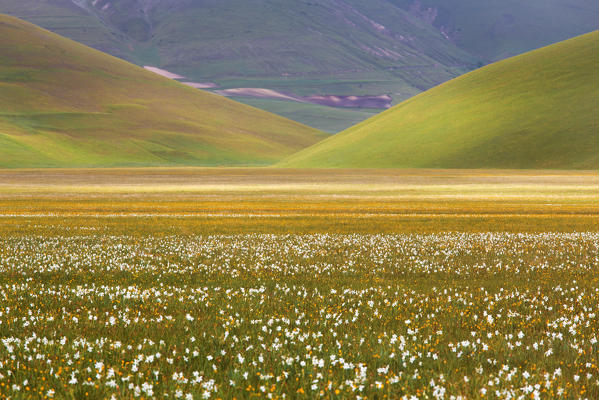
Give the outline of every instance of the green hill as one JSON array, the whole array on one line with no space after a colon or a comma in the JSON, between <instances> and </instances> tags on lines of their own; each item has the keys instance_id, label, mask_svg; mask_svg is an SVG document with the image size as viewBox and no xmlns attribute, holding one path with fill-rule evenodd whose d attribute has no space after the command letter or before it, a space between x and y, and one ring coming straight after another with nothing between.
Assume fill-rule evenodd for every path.
<instances>
[{"instance_id":1,"label":"green hill","mask_svg":"<svg viewBox=\"0 0 599 400\"><path fill-rule=\"evenodd\" d=\"M0 16L0 167L52 167L162 165L262 165L272 163L323 138L323 133L287 119L205 92L185 86L12 17Z\"/></svg>"},{"instance_id":2,"label":"green hill","mask_svg":"<svg viewBox=\"0 0 599 400\"><path fill-rule=\"evenodd\" d=\"M599 31L582 36L487 66L432 89L290 157L278 165L287 167L434 168L555 168L572 169L599 168Z\"/></svg>"},{"instance_id":3,"label":"green hill","mask_svg":"<svg viewBox=\"0 0 599 400\"><path fill-rule=\"evenodd\" d=\"M391 95L395 104L480 66L595 30L599 28L599 2L595 0L324 0L313 1L294 0L0 0L0 12L18 17L87 45L137 64L158 67L184 76L193 82L214 82L222 88L265 88L302 96L325 95ZM355 109L336 110L329 107L308 107L300 103L258 100L252 103L262 108L327 131L344 129L365 118L366 113ZM335 118L323 117L323 111Z\"/></svg>"},{"instance_id":4,"label":"green hill","mask_svg":"<svg viewBox=\"0 0 599 400\"><path fill-rule=\"evenodd\" d=\"M321 95L391 95L397 102L475 68L480 61L460 49L434 26L385 0L320 0L316 2L300 0L204 0L200 1L154 0L0 0L0 12L18 17L87 45L137 64L158 67L184 76L193 82L214 82L222 88L266 88L302 96ZM319 129L330 129L330 124L321 118L321 109L313 107L309 109L298 103L286 104L273 101L259 104L269 111L291 110L292 115L306 115L302 120L313 121ZM348 127L365 118L359 109L338 113L332 108L331 113L344 116L334 126Z\"/></svg>"}]
</instances>

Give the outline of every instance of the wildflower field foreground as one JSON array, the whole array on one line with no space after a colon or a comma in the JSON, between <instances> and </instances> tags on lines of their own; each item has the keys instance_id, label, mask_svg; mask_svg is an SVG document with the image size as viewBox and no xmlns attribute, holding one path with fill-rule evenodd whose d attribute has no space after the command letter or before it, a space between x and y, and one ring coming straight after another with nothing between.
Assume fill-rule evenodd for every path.
<instances>
[{"instance_id":1,"label":"wildflower field foreground","mask_svg":"<svg viewBox=\"0 0 599 400\"><path fill-rule=\"evenodd\" d=\"M247 180L247 171L236 170L217 178L201 170L192 176L218 181L177 190L166 186L156 172L118 171L123 187L102 182L101 173L90 172L85 184L65 186L69 172L49 172L37 181L32 175L15 183L14 176L31 172L9 172L0 179L0 398L110 399L295 398L388 398L471 399L548 398L599 399L599 235L595 175L521 175L512 173L465 176L461 180L491 179L497 182L453 182L456 172L386 173L387 184L374 172L355 173L371 185L368 191L339 172L337 186L287 182L297 173L266 187L264 182L242 186L234 180ZM427 184L405 183L412 177Z\"/></svg>"}]
</instances>

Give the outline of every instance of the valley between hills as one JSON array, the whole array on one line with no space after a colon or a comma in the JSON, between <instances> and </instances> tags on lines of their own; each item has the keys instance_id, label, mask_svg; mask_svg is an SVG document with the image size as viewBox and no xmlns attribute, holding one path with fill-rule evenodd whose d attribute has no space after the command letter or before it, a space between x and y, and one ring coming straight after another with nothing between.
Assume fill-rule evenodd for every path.
<instances>
[{"instance_id":1,"label":"valley between hills","mask_svg":"<svg viewBox=\"0 0 599 400\"><path fill-rule=\"evenodd\" d=\"M599 6L594 0L517 1L411 0L320 0L313 2L290 0L202 0L19 0L0 0L0 12L20 18L99 50L141 66L157 67L185 77L192 82L217 84L219 90L264 89L295 97L348 96L390 97L393 106L437 85L484 65L596 30ZM235 99L281 115L326 132L337 133L386 109L388 102L376 107L344 108L317 105L279 99L236 97Z\"/></svg>"},{"instance_id":2,"label":"valley between hills","mask_svg":"<svg viewBox=\"0 0 599 400\"><path fill-rule=\"evenodd\" d=\"M595 0L512 1L422 0L0 0L0 73L0 399L402 399L599 399L599 68L599 8Z\"/></svg>"}]
</instances>

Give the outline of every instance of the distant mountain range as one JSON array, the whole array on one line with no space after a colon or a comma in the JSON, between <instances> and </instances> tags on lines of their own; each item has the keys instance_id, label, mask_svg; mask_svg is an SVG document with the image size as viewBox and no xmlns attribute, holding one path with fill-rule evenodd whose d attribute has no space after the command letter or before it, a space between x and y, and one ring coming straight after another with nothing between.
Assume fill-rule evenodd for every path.
<instances>
[{"instance_id":1,"label":"distant mountain range","mask_svg":"<svg viewBox=\"0 0 599 400\"><path fill-rule=\"evenodd\" d=\"M294 96L392 96L394 104L479 66L599 28L599 2L592 0L502 0L367 0L0 0L0 12L17 16L85 44L138 64L161 68L186 77L189 81L215 83L221 90L250 88L267 89ZM322 110L299 102L294 107L307 113L303 121L327 128L328 123ZM281 98L255 104L282 113L288 112L290 106L280 107ZM290 116L300 116L299 112L290 112Z\"/></svg>"},{"instance_id":2,"label":"distant mountain range","mask_svg":"<svg viewBox=\"0 0 599 400\"><path fill-rule=\"evenodd\" d=\"M599 31L588 34L489 65L432 89L290 157L278 165L287 167L339 168L498 168L529 169L599 169Z\"/></svg>"},{"instance_id":3,"label":"distant mountain range","mask_svg":"<svg viewBox=\"0 0 599 400\"><path fill-rule=\"evenodd\" d=\"M0 167L94 167L192 165L207 166L230 165L269 165L327 136L314 129L276 115L232 101L224 97L189 87L12 17L0 15Z\"/></svg>"}]
</instances>

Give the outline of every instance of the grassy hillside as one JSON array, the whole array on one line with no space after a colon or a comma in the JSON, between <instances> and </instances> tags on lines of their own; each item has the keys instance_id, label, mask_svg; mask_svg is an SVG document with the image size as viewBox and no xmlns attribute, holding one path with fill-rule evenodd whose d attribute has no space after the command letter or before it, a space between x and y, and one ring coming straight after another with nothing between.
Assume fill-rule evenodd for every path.
<instances>
[{"instance_id":1,"label":"grassy hillside","mask_svg":"<svg viewBox=\"0 0 599 400\"><path fill-rule=\"evenodd\" d=\"M482 65L594 30L599 28L599 2L592 0L368 0L226 0L183 1L179 0L0 0L0 12L16 16L72 39L139 65L153 65L182 75L195 82L216 82L222 88L256 87L277 90L302 96L319 95L392 95L395 104ZM260 108L311 123L314 127L329 131L348 127L363 120L366 114L360 110L337 110L325 107L326 113L335 114L335 122L322 117L322 110L315 107L307 108L297 103L282 105L277 102L255 101Z\"/></svg>"},{"instance_id":2,"label":"grassy hillside","mask_svg":"<svg viewBox=\"0 0 599 400\"><path fill-rule=\"evenodd\" d=\"M245 87L263 87L303 95L376 95L389 94L399 101L475 68L478 60L458 48L433 26L385 0L324 0L316 2L289 0L206 0L200 1L158 0L0 0L0 12L21 17L80 42L140 65L152 65L186 76L189 80L199 82L212 81L224 88ZM349 110L341 123L345 127L363 119L362 113ZM315 109L307 120L320 121L321 112ZM277 112L279 107L275 104L264 104L269 111ZM306 114L305 108L298 104L297 113ZM326 121L322 128L331 129Z\"/></svg>"},{"instance_id":3,"label":"grassy hillside","mask_svg":"<svg viewBox=\"0 0 599 400\"><path fill-rule=\"evenodd\" d=\"M592 33L497 63L473 72L430 90L364 122L286 159L279 165L288 167L449 168L557 168L572 169L599 168L599 72L599 31Z\"/></svg>"},{"instance_id":4,"label":"grassy hillside","mask_svg":"<svg viewBox=\"0 0 599 400\"><path fill-rule=\"evenodd\" d=\"M318 141L325 134L295 122L215 95L190 88L11 17L0 16L0 167L52 167L142 165L211 165L268 164Z\"/></svg>"}]
</instances>

